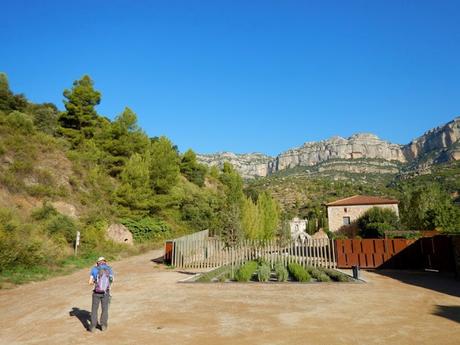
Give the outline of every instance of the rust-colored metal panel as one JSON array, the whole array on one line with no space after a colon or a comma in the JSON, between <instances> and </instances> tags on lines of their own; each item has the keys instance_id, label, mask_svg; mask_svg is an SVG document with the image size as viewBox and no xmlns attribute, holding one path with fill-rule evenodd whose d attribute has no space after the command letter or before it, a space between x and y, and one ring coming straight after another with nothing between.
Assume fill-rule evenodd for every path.
<instances>
[{"instance_id":1,"label":"rust-colored metal panel","mask_svg":"<svg viewBox=\"0 0 460 345\"><path fill-rule=\"evenodd\" d=\"M346 254L347 260L347 267L350 267L355 265L359 265L359 257L357 253L348 253L350 254Z\"/></svg>"},{"instance_id":2,"label":"rust-colored metal panel","mask_svg":"<svg viewBox=\"0 0 460 345\"><path fill-rule=\"evenodd\" d=\"M169 264L171 264L172 260L173 245L174 245L173 241L166 241L165 244L165 250L164 259L164 263Z\"/></svg>"},{"instance_id":3,"label":"rust-colored metal panel","mask_svg":"<svg viewBox=\"0 0 460 345\"><path fill-rule=\"evenodd\" d=\"M374 268L375 267L373 258L374 256L374 254L370 253L366 253L365 255L364 253L366 260L366 267L370 268Z\"/></svg>"},{"instance_id":4,"label":"rust-colored metal panel","mask_svg":"<svg viewBox=\"0 0 460 345\"><path fill-rule=\"evenodd\" d=\"M363 239L362 242L362 249L363 253L368 254L370 254L374 253L374 240L372 239Z\"/></svg>"},{"instance_id":5,"label":"rust-colored metal panel","mask_svg":"<svg viewBox=\"0 0 460 345\"><path fill-rule=\"evenodd\" d=\"M353 253L352 244L351 240L343 240L343 251L346 255L347 254Z\"/></svg>"},{"instance_id":6,"label":"rust-colored metal panel","mask_svg":"<svg viewBox=\"0 0 460 345\"><path fill-rule=\"evenodd\" d=\"M359 253L358 256L358 265L361 267L367 267L366 258L365 254Z\"/></svg>"},{"instance_id":7,"label":"rust-colored metal panel","mask_svg":"<svg viewBox=\"0 0 460 345\"><path fill-rule=\"evenodd\" d=\"M372 255L374 256L373 257L374 267L377 268L384 263L384 254L382 253L376 253Z\"/></svg>"},{"instance_id":8,"label":"rust-colored metal panel","mask_svg":"<svg viewBox=\"0 0 460 345\"><path fill-rule=\"evenodd\" d=\"M380 254L381 253L385 253L385 248L384 241L386 240L380 239L375 239L374 241L373 239L375 252L376 253Z\"/></svg>"},{"instance_id":9,"label":"rust-colored metal panel","mask_svg":"<svg viewBox=\"0 0 460 345\"><path fill-rule=\"evenodd\" d=\"M394 251L394 254L396 254L400 252L405 248L407 247L406 242L405 240L401 239L392 239Z\"/></svg>"},{"instance_id":10,"label":"rust-colored metal panel","mask_svg":"<svg viewBox=\"0 0 460 345\"><path fill-rule=\"evenodd\" d=\"M361 253L362 251L361 242L363 241L361 240L352 239L351 241L352 243L353 253Z\"/></svg>"}]
</instances>

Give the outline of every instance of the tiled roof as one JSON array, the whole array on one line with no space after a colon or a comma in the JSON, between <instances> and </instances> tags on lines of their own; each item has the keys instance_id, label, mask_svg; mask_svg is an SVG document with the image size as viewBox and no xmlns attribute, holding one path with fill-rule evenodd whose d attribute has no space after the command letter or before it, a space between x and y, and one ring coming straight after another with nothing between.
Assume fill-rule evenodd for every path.
<instances>
[{"instance_id":1,"label":"tiled roof","mask_svg":"<svg viewBox=\"0 0 460 345\"><path fill-rule=\"evenodd\" d=\"M326 204L326 206L341 206L362 205L368 205L391 204L398 204L399 202L398 200L372 196L357 195L342 199Z\"/></svg>"}]
</instances>

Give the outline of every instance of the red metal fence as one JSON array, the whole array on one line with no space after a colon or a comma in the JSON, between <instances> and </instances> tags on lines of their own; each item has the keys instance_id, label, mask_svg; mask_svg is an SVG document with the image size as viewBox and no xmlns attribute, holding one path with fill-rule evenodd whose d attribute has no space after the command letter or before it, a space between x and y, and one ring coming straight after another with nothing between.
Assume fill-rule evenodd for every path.
<instances>
[{"instance_id":1,"label":"red metal fence","mask_svg":"<svg viewBox=\"0 0 460 345\"><path fill-rule=\"evenodd\" d=\"M378 268L391 258L405 249L410 245L415 242L414 240L396 239L344 239L342 240L336 240L336 248L337 266L340 268L350 268L356 264L362 268Z\"/></svg>"},{"instance_id":2,"label":"red metal fence","mask_svg":"<svg viewBox=\"0 0 460 345\"><path fill-rule=\"evenodd\" d=\"M416 240L396 239L363 239L359 240L353 239L336 240L336 255L338 268L350 268L355 265L365 268L387 268L410 269L433 269L441 271L446 271L455 272L455 261L454 254L453 237L443 235L439 236L420 238Z\"/></svg>"}]
</instances>

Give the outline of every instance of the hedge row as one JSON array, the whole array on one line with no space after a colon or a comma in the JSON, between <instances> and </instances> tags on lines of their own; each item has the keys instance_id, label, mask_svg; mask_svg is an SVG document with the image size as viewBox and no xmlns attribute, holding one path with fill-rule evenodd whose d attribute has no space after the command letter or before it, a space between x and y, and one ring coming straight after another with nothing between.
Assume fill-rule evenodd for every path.
<instances>
[{"instance_id":1,"label":"hedge row","mask_svg":"<svg viewBox=\"0 0 460 345\"><path fill-rule=\"evenodd\" d=\"M296 263L289 263L288 266L288 270L292 277L297 281L302 282L306 282L310 281L311 278L307 271L300 265Z\"/></svg>"}]
</instances>

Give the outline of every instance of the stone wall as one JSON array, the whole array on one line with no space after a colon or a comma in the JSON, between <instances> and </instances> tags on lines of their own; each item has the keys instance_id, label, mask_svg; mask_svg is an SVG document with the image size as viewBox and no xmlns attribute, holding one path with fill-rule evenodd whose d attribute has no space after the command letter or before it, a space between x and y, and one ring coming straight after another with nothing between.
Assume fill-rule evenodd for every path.
<instances>
[{"instance_id":1,"label":"stone wall","mask_svg":"<svg viewBox=\"0 0 460 345\"><path fill-rule=\"evenodd\" d=\"M380 205L363 205L341 206L327 206L329 230L333 232L338 231L344 225L343 218L348 216L350 219L350 223L352 223L358 219L362 214L368 210L373 207L377 207L388 208L394 210L399 217L399 210L397 204L384 204Z\"/></svg>"}]
</instances>

